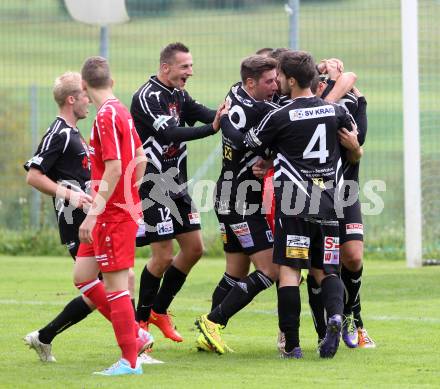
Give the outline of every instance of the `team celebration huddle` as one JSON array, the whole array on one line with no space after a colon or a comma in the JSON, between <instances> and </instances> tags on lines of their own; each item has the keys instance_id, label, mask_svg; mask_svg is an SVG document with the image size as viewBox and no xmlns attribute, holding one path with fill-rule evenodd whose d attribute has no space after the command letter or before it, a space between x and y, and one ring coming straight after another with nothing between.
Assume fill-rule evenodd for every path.
<instances>
[{"instance_id":1,"label":"team celebration huddle","mask_svg":"<svg viewBox=\"0 0 440 389\"><path fill-rule=\"evenodd\" d=\"M120 360L98 374L108 376L142 373L142 365L157 362L152 356L153 337L149 331L154 326L173 342L195 341L197 350L207 353L228 354L233 347L222 334L222 329L260 293L274 285L277 291L278 328L272 330L281 359L303 358L299 335L301 308L300 284L305 283L316 333L318 355L322 358L334 358L342 339L348 348L374 348L375 344L365 329L361 316L360 290L363 270L363 228L359 194L359 167L367 130L366 99L355 86L356 74L344 71L342 60L330 59L316 63L310 53L282 48L264 48L242 60L239 68L241 79L219 98L220 106L215 110L202 105L188 94L186 85L193 72L192 54L183 43L172 43L161 49L158 72L134 92L129 111L113 93L113 81L107 59L100 57L89 57L79 72L66 72L55 80L53 95L60 112L44 135L34 155L25 165L28 184L52 197L62 243L66 245L74 261L73 282L80 292L49 324L24 336L25 344L36 351L42 362L55 362L51 344L57 335L84 319L95 309L111 322L121 353ZM184 340L173 324L169 307L204 252L199 213L188 191L186 142L222 134L222 167L212 196L226 262L225 271L213 291L206 290L206 298L212 297L211 311L195 318L196 339ZM138 298L136 303L134 266L136 247L151 247L151 256L139 277ZM97 109L89 143L82 136L76 124L87 116L91 102Z\"/></svg>"}]
</instances>

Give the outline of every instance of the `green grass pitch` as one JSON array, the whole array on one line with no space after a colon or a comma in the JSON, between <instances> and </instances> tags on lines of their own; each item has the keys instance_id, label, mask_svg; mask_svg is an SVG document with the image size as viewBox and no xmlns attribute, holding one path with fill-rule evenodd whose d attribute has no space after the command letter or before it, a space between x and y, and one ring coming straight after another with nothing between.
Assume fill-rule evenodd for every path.
<instances>
[{"instance_id":1,"label":"green grass pitch","mask_svg":"<svg viewBox=\"0 0 440 389\"><path fill-rule=\"evenodd\" d=\"M166 364L144 366L144 376L111 378L91 376L91 372L107 367L118 358L119 352L111 327L99 314L95 313L54 340L53 350L58 362L54 364L44 364L39 361L35 352L26 348L21 339L25 334L46 324L77 293L71 282L71 262L68 258L46 257L4 257L0 258L1 281L0 347L3 357L0 366L0 388L124 388L135 387L164 388L284 388L292 387L347 388L432 388L440 386L440 335L439 287L440 267L406 269L403 262L391 261L370 261L366 263L362 293L364 322L379 347L370 350L348 349L342 344L333 360L320 360L316 353L316 340L308 307L306 287L301 287L303 303L302 312L301 335L304 360L279 360L276 349L277 322L275 288L263 292L246 308L232 319L224 333L224 339L237 352L222 356L196 352L193 346L196 335L193 324L195 317L208 310L212 291L224 269L224 261L220 259L204 259L196 266L171 307L175 315L175 323L186 340L179 345L165 339L153 328L156 339L153 356ZM140 274L144 260L137 259L136 274Z\"/></svg>"}]
</instances>

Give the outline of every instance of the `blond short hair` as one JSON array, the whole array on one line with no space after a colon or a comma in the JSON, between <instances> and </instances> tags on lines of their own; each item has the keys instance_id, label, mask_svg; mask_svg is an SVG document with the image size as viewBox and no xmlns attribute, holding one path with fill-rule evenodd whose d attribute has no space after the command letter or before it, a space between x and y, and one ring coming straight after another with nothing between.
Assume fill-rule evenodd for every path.
<instances>
[{"instance_id":1,"label":"blond short hair","mask_svg":"<svg viewBox=\"0 0 440 389\"><path fill-rule=\"evenodd\" d=\"M60 108L64 105L66 101L67 97L72 96L76 97L82 92L81 76L78 72L74 72L68 71L55 79L53 90L54 99Z\"/></svg>"}]
</instances>

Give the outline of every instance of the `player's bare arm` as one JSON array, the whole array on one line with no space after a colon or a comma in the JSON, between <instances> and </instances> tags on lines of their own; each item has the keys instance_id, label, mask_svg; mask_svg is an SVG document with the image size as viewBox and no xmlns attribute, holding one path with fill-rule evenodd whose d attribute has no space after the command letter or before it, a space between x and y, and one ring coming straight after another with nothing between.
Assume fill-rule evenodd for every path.
<instances>
[{"instance_id":1,"label":"player's bare arm","mask_svg":"<svg viewBox=\"0 0 440 389\"><path fill-rule=\"evenodd\" d=\"M325 98L326 101L331 102L336 102L344 96L348 92L353 88L357 79L357 75L352 72L344 72L344 66L342 61L336 58L326 60L322 60L318 66L318 71L322 74L328 74L330 80L335 81L335 85L330 92Z\"/></svg>"},{"instance_id":2,"label":"player's bare arm","mask_svg":"<svg viewBox=\"0 0 440 389\"><path fill-rule=\"evenodd\" d=\"M326 101L331 102L336 102L352 89L357 79L356 73L351 72L343 73L336 80L335 85L329 94L325 98Z\"/></svg>"},{"instance_id":3,"label":"player's bare arm","mask_svg":"<svg viewBox=\"0 0 440 389\"><path fill-rule=\"evenodd\" d=\"M91 205L92 197L83 192L76 192L62 185L60 185L53 181L39 170L34 168L30 168L27 174L26 181L27 183L39 191L47 195L55 197L59 197L63 198L68 201L77 208L87 208Z\"/></svg>"},{"instance_id":4,"label":"player's bare arm","mask_svg":"<svg viewBox=\"0 0 440 389\"><path fill-rule=\"evenodd\" d=\"M136 164L135 170L136 180L136 184L137 188L139 188L142 182L142 180L144 176L147 163L147 159L144 152L143 148L142 146L137 148L135 152Z\"/></svg>"},{"instance_id":5,"label":"player's bare arm","mask_svg":"<svg viewBox=\"0 0 440 389\"><path fill-rule=\"evenodd\" d=\"M327 73L336 72L341 73L344 71L344 67L343 63L340 59L336 58L331 58L329 59L322 59L318 65L317 66L318 70L321 74L323 73Z\"/></svg>"}]
</instances>

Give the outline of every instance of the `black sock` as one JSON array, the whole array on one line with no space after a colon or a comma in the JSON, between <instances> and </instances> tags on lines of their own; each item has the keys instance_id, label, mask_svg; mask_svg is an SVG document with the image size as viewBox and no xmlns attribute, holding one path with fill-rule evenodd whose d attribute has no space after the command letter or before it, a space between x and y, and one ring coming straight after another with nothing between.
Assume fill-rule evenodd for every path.
<instances>
[{"instance_id":1,"label":"black sock","mask_svg":"<svg viewBox=\"0 0 440 389\"><path fill-rule=\"evenodd\" d=\"M341 280L338 276L331 275L324 278L321 284L322 294L322 300L327 313L328 318L336 314L342 315L343 313L344 304L343 300L344 292L343 284Z\"/></svg>"},{"instance_id":2,"label":"black sock","mask_svg":"<svg viewBox=\"0 0 440 389\"><path fill-rule=\"evenodd\" d=\"M150 315L152 305L155 298L159 289L160 283L161 278L156 277L148 271L147 267L145 266L142 273L140 281L139 295L137 308L136 313L136 320L146 322Z\"/></svg>"},{"instance_id":3,"label":"black sock","mask_svg":"<svg viewBox=\"0 0 440 389\"><path fill-rule=\"evenodd\" d=\"M353 310L355 304L360 301L359 296L359 292L361 287L362 277L363 268L356 272L349 271L343 264L341 271L341 278L344 285L344 315L350 315Z\"/></svg>"},{"instance_id":4,"label":"black sock","mask_svg":"<svg viewBox=\"0 0 440 389\"><path fill-rule=\"evenodd\" d=\"M361 316L361 305L359 297L358 299L353 306L353 315L355 323L356 328L363 328L364 325Z\"/></svg>"},{"instance_id":5,"label":"black sock","mask_svg":"<svg viewBox=\"0 0 440 389\"><path fill-rule=\"evenodd\" d=\"M325 337L326 329L326 314L322 299L322 292L321 288L318 284L315 279L312 275L307 275L307 286L309 302L310 307L315 328L317 334L319 339L323 339Z\"/></svg>"},{"instance_id":6,"label":"black sock","mask_svg":"<svg viewBox=\"0 0 440 389\"><path fill-rule=\"evenodd\" d=\"M157 313L161 314L165 314L171 303L176 295L180 290L185 282L187 275L175 267L174 266L170 266L164 275L162 284L154 300L152 309Z\"/></svg>"},{"instance_id":7,"label":"black sock","mask_svg":"<svg viewBox=\"0 0 440 389\"><path fill-rule=\"evenodd\" d=\"M279 328L285 335L286 342L285 351L290 352L294 348L299 346L299 336L300 318L301 308L300 291L298 286L286 286L278 289L278 306Z\"/></svg>"},{"instance_id":8,"label":"black sock","mask_svg":"<svg viewBox=\"0 0 440 389\"><path fill-rule=\"evenodd\" d=\"M230 291L221 303L208 315L208 319L219 324L226 325L229 319L236 313L249 304L256 295L263 290L268 288L273 284L272 280L259 270L256 270L248 276L237 282L235 286Z\"/></svg>"},{"instance_id":9,"label":"black sock","mask_svg":"<svg viewBox=\"0 0 440 389\"><path fill-rule=\"evenodd\" d=\"M67 304L59 315L43 328L39 330L39 340L43 343L50 344L55 337L62 332L71 326L81 321L91 313L91 310L88 305L84 301L82 296L78 296Z\"/></svg>"},{"instance_id":10,"label":"black sock","mask_svg":"<svg viewBox=\"0 0 440 389\"><path fill-rule=\"evenodd\" d=\"M225 272L213 293L212 298L212 300L211 311L221 303L229 292L235 285L239 280L239 278L235 277L229 275Z\"/></svg>"}]
</instances>

